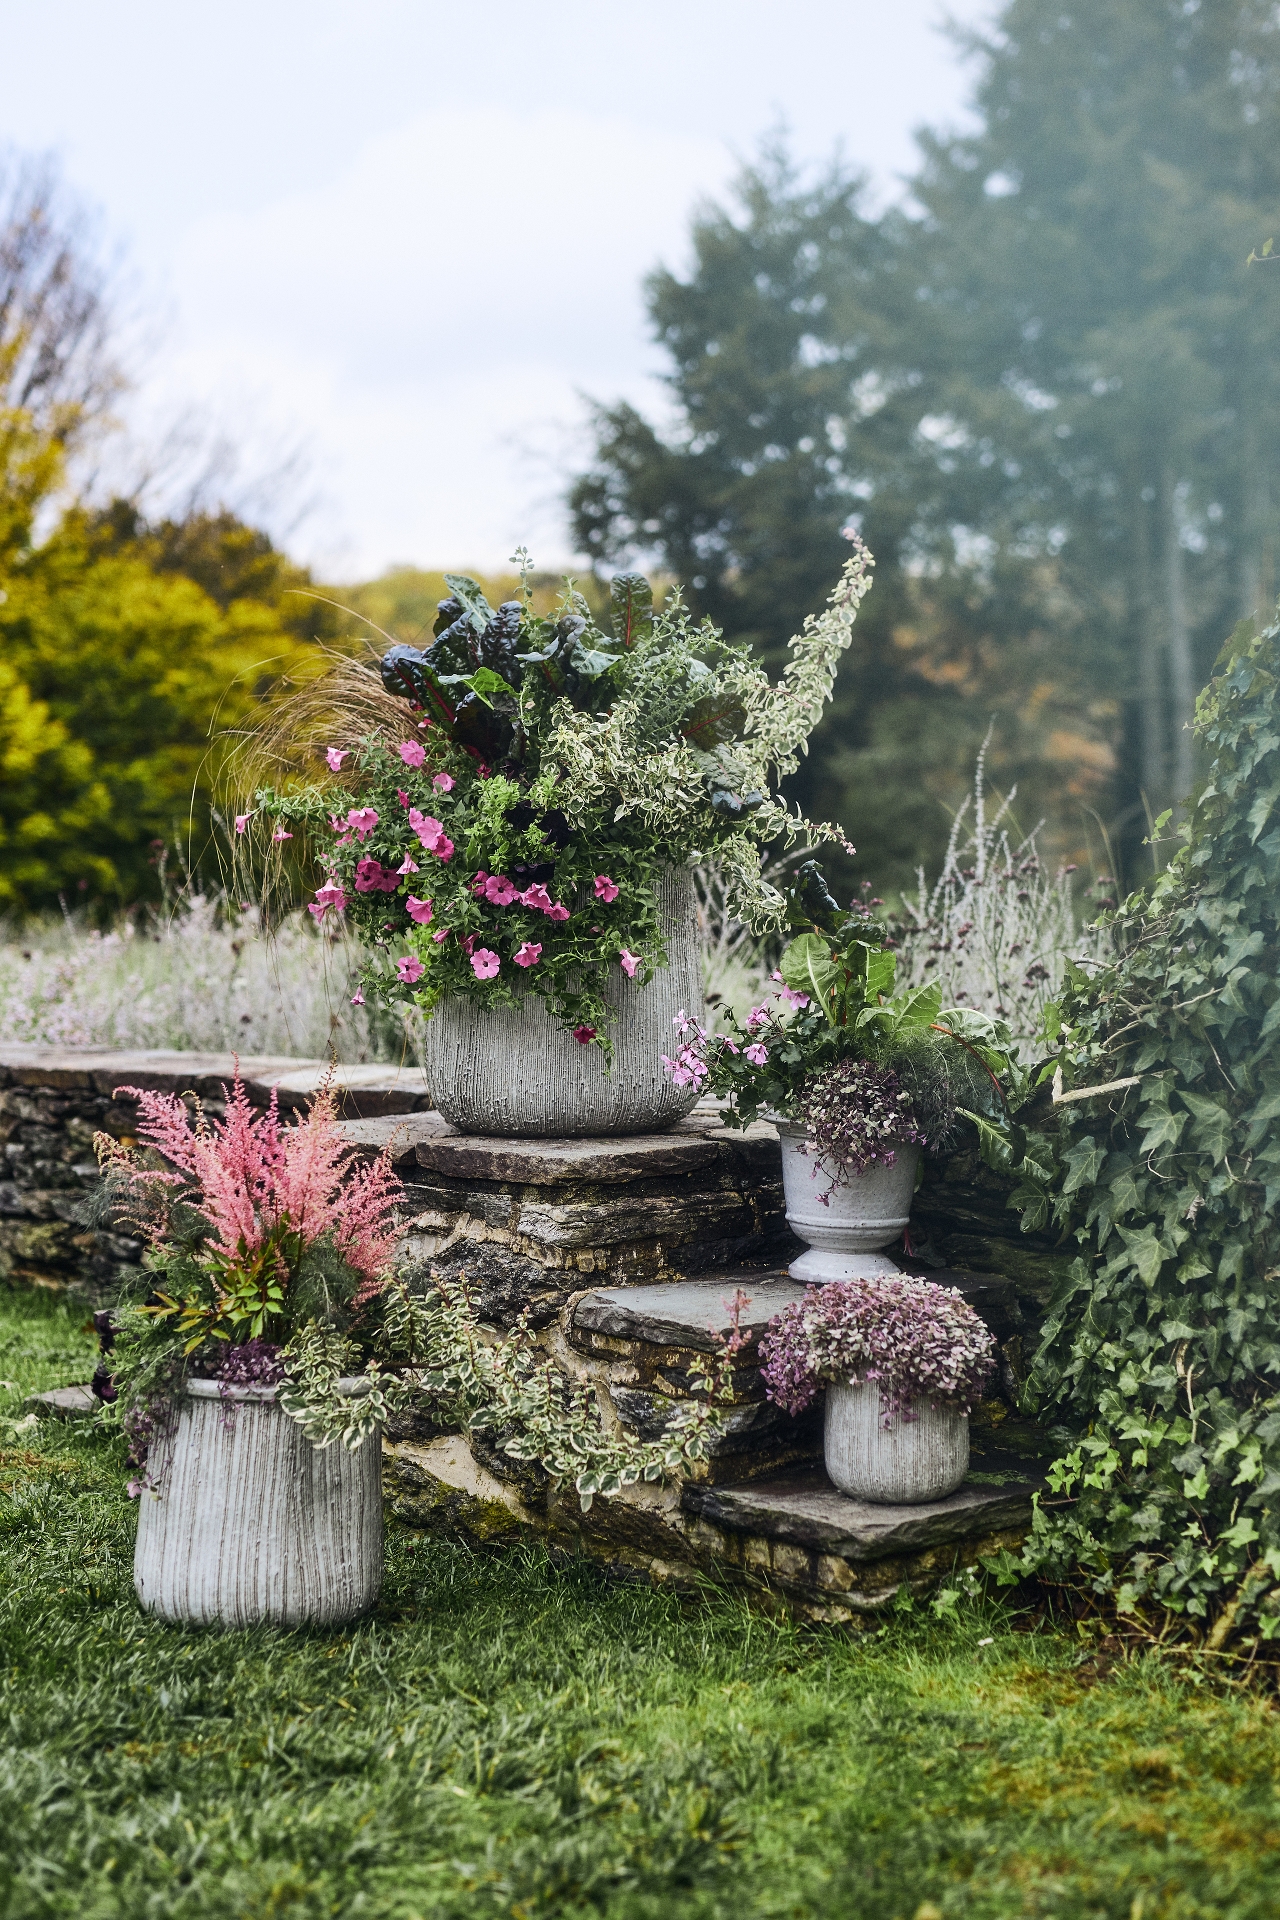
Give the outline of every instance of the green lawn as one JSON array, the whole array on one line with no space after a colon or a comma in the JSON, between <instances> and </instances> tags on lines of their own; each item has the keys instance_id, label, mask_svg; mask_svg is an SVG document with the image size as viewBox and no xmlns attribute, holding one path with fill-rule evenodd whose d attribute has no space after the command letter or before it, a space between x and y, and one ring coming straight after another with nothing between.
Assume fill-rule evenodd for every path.
<instances>
[{"instance_id":1,"label":"green lawn","mask_svg":"<svg viewBox=\"0 0 1280 1920\"><path fill-rule=\"evenodd\" d=\"M906 1920L1027 1916L1168 1920L1210 1915L1273 1920L1280 1907L1280 1719L1263 1701L1219 1696L1148 1661L1101 1670L1071 1636L1016 1631L1011 1617L991 1608L946 1624L904 1614L862 1640L770 1625L726 1594L684 1607L665 1595L608 1586L588 1565L555 1571L538 1552L489 1558L406 1534L392 1538L385 1594L376 1618L345 1634L179 1632L141 1619L130 1586L133 1520L117 1443L83 1428L0 1429L3 1680L0 1767L0 1915L6 1920L303 1916L523 1920L540 1915ZM47 1299L0 1293L0 1412L16 1413L22 1392L90 1373L90 1342L74 1316Z\"/></svg>"}]
</instances>

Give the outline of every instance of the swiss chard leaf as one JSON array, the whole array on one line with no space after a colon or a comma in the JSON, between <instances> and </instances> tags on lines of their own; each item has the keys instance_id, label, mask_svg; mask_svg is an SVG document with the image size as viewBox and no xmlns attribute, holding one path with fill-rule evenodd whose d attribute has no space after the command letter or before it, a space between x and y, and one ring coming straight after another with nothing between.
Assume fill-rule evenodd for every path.
<instances>
[{"instance_id":1,"label":"swiss chard leaf","mask_svg":"<svg viewBox=\"0 0 1280 1920\"><path fill-rule=\"evenodd\" d=\"M477 634L483 634L494 618L494 613L478 583L468 576L444 574L445 582L471 622Z\"/></svg>"},{"instance_id":2,"label":"swiss chard leaf","mask_svg":"<svg viewBox=\"0 0 1280 1920\"><path fill-rule=\"evenodd\" d=\"M616 639L628 650L641 638L651 633L653 624L653 601L652 588L645 577L637 573L624 573L613 577L610 592L613 632Z\"/></svg>"},{"instance_id":3,"label":"swiss chard leaf","mask_svg":"<svg viewBox=\"0 0 1280 1920\"><path fill-rule=\"evenodd\" d=\"M840 969L832 956L829 943L815 934L802 934L785 948L779 963L779 970L786 985L794 991L807 993L816 1000L830 1017L830 994L840 977Z\"/></svg>"}]
</instances>

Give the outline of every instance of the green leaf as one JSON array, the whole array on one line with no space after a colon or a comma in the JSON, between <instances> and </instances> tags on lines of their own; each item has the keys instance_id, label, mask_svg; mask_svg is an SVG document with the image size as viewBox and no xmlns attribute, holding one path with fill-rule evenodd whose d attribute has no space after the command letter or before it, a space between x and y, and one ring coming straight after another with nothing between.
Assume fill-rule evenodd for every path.
<instances>
[{"instance_id":1,"label":"green leaf","mask_svg":"<svg viewBox=\"0 0 1280 1920\"><path fill-rule=\"evenodd\" d=\"M746 720L746 709L740 696L733 694L705 695L689 709L681 724L681 734L691 745L705 752L741 739Z\"/></svg>"},{"instance_id":2,"label":"green leaf","mask_svg":"<svg viewBox=\"0 0 1280 1920\"><path fill-rule=\"evenodd\" d=\"M839 969L832 957L829 943L814 933L799 935L784 950L779 965L783 980L793 991L806 993L812 996L830 1017L829 995L839 976Z\"/></svg>"},{"instance_id":3,"label":"green leaf","mask_svg":"<svg viewBox=\"0 0 1280 1920\"><path fill-rule=\"evenodd\" d=\"M614 637L628 650L651 633L653 624L653 593L648 580L638 572L615 574L610 585L611 614Z\"/></svg>"},{"instance_id":4,"label":"green leaf","mask_svg":"<svg viewBox=\"0 0 1280 1920\"><path fill-rule=\"evenodd\" d=\"M443 578L453 596L459 601L477 633L482 634L493 620L493 611L477 581L468 576L445 573Z\"/></svg>"},{"instance_id":5,"label":"green leaf","mask_svg":"<svg viewBox=\"0 0 1280 1920\"><path fill-rule=\"evenodd\" d=\"M1210 1154L1216 1163L1224 1160L1232 1143L1233 1127L1232 1117L1215 1097L1196 1094L1181 1088L1178 1095L1194 1116L1195 1122L1191 1136L1197 1147Z\"/></svg>"},{"instance_id":6,"label":"green leaf","mask_svg":"<svg viewBox=\"0 0 1280 1920\"><path fill-rule=\"evenodd\" d=\"M474 674L467 676L459 676L460 681L476 694L488 706L492 706L491 694L505 695L514 699L518 698L517 690L493 669L481 666Z\"/></svg>"}]
</instances>

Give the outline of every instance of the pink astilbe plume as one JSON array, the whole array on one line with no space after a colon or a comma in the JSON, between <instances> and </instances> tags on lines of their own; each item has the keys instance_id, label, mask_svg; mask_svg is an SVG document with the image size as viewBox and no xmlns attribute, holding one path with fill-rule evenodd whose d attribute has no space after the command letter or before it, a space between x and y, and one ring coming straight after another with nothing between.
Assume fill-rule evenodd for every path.
<instances>
[{"instance_id":1,"label":"pink astilbe plume","mask_svg":"<svg viewBox=\"0 0 1280 1920\"><path fill-rule=\"evenodd\" d=\"M294 1128L282 1125L275 1091L264 1113L253 1108L237 1069L224 1120L209 1125L201 1111L193 1131L184 1104L176 1097L122 1086L115 1092L137 1098L140 1111L138 1138L180 1171L179 1175L148 1173L119 1155L114 1158L135 1182L192 1183L184 1196L214 1231L216 1249L234 1261L242 1248L251 1254L259 1250L284 1219L306 1246L329 1234L347 1263L366 1278L356 1299L368 1299L377 1289L394 1247L392 1212L403 1191L385 1152L370 1166L358 1166L358 1151L341 1136L331 1079L322 1084L303 1122Z\"/></svg>"}]
</instances>

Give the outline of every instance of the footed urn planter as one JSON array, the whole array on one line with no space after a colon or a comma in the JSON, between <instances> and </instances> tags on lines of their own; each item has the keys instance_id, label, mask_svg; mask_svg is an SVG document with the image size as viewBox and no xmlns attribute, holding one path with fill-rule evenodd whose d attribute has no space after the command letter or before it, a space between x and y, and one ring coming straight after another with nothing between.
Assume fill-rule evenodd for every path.
<instances>
[{"instance_id":1,"label":"footed urn planter","mask_svg":"<svg viewBox=\"0 0 1280 1920\"><path fill-rule=\"evenodd\" d=\"M141 1494L134 1582L143 1609L170 1623L247 1626L266 1620L284 1626L342 1624L368 1611L376 1601L382 1578L383 1536L380 1441L375 1435L352 1454L339 1443L317 1450L278 1404L276 1387L220 1387L217 1381L191 1379L184 1388L173 1427L153 1448L151 1465L157 1492Z\"/></svg>"},{"instance_id":2,"label":"footed urn planter","mask_svg":"<svg viewBox=\"0 0 1280 1920\"><path fill-rule=\"evenodd\" d=\"M961 1485L969 1465L969 1416L920 1399L911 1407L912 1420L899 1411L886 1426L881 1413L878 1385L834 1382L827 1389L824 1434L826 1472L836 1487L850 1497L878 1504L917 1504L944 1499Z\"/></svg>"},{"instance_id":3,"label":"footed urn planter","mask_svg":"<svg viewBox=\"0 0 1280 1920\"><path fill-rule=\"evenodd\" d=\"M437 1109L462 1132L503 1137L552 1137L609 1136L658 1132L671 1127L697 1103L698 1087L674 1087L662 1067L662 1055L674 1051L673 1019L682 1009L697 1019L703 1006L693 875L673 868L666 871L659 887L659 912L670 962L644 987L617 968L610 975L604 992L612 1010L613 1063L609 1072L600 1048L581 1044L557 1026L542 998L526 988L515 1008L482 1009L462 998L442 1002L427 1023L424 1044L424 1073Z\"/></svg>"},{"instance_id":4,"label":"footed urn planter","mask_svg":"<svg viewBox=\"0 0 1280 1920\"><path fill-rule=\"evenodd\" d=\"M787 1220L796 1236L807 1243L808 1251L790 1263L790 1275L811 1284L896 1274L898 1267L881 1250L900 1238L908 1223L921 1154L918 1144L897 1144L894 1162L837 1180L832 1192L833 1173L815 1152L804 1152L805 1128L786 1121L778 1122Z\"/></svg>"}]
</instances>

